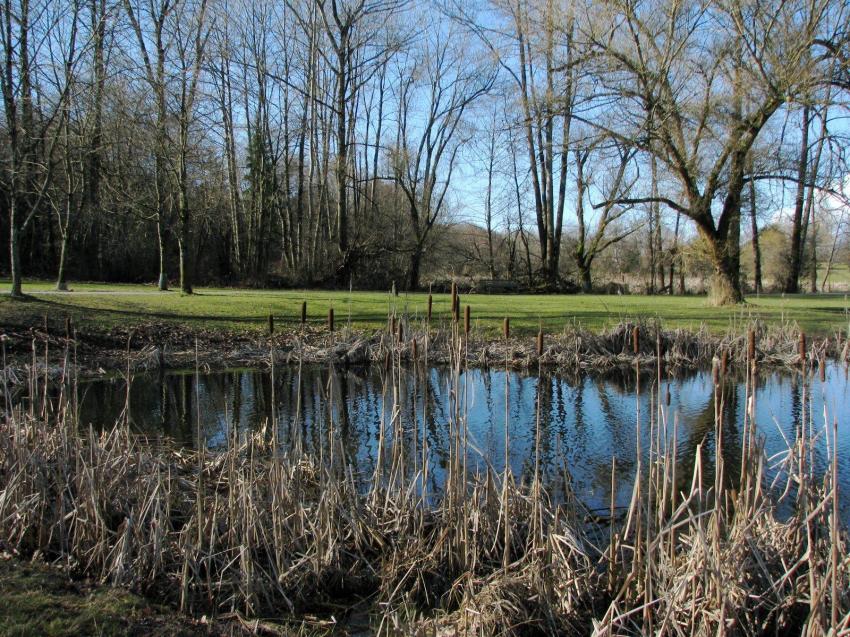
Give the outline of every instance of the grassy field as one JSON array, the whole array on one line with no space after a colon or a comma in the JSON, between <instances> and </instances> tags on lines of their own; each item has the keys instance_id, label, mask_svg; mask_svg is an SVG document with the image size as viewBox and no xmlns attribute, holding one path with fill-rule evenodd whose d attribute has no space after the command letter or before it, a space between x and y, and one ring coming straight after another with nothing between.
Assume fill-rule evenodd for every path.
<instances>
[{"instance_id":1,"label":"grassy field","mask_svg":"<svg viewBox=\"0 0 850 637\"><path fill-rule=\"evenodd\" d=\"M830 270L829 276L826 282L826 288L828 291L830 287L837 289L847 289L850 284L850 266L843 263L835 263ZM821 264L818 274L818 286L820 287L823 283L823 278L826 271L826 264Z\"/></svg>"},{"instance_id":2,"label":"grassy field","mask_svg":"<svg viewBox=\"0 0 850 637\"><path fill-rule=\"evenodd\" d=\"M6 295L0 296L0 326L24 326L40 323L45 315L58 321L69 315L79 327L105 328L157 321L178 323L194 327L237 330L265 330L269 313L274 313L278 328L298 324L302 301L307 301L309 322L324 324L329 307L334 307L337 328L343 328L350 320L352 327L370 329L384 325L390 308L423 318L427 305L427 293L390 295L382 292L271 290L241 290L222 288L198 288L195 295L185 296L176 291L158 292L153 286L74 283L68 293L55 293L50 282L27 282L24 289L28 299L15 301ZM558 332L570 323L592 330L599 330L627 320L660 320L664 328L699 329L703 324L714 332L739 329L752 320L759 319L771 323L796 323L811 335L824 335L847 328L850 304L845 294L828 295L766 295L748 298L746 304L725 308L711 308L704 298L696 296L680 297L624 295L461 295L461 304L470 304L474 329L494 335L500 331L503 317L511 317L513 333L534 333L541 323L547 332ZM437 325L449 321L449 294L434 294L432 324ZM8 282L0 281L0 290L8 289Z\"/></svg>"}]
</instances>

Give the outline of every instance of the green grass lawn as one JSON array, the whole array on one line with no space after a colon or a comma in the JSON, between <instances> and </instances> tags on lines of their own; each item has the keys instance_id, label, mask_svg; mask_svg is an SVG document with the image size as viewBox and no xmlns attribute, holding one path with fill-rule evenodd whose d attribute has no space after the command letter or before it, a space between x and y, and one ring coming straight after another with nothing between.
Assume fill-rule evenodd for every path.
<instances>
[{"instance_id":1,"label":"green grass lawn","mask_svg":"<svg viewBox=\"0 0 850 637\"><path fill-rule=\"evenodd\" d=\"M30 297L22 301L0 295L0 325L23 326L39 323L46 314L56 321L70 315L77 326L103 328L154 321L173 322L196 327L238 330L265 330L269 313L273 313L278 327L298 324L301 302L307 300L309 321L323 325L329 308L334 307L337 328L345 326L350 319L352 327L370 329L384 325L390 308L422 318L426 311L428 293L400 294L396 297L380 292L272 290L242 290L222 288L198 288L194 295L185 296L176 291L160 293L153 286L74 283L68 293L54 293L52 282L25 282L24 291ZM541 322L547 332L557 332L569 323L597 331L623 321L659 319L665 328L699 329L703 324L715 332L740 329L752 320L758 319L772 323L796 323L811 335L822 335L847 328L850 303L844 294L830 295L765 295L748 298L746 304L724 308L711 308L703 297L614 295L461 295L461 304L470 304L474 329L494 335L500 332L503 318L509 315L514 333L533 333ZM448 322L450 302L448 294L434 294L432 325ZM8 282L0 281L0 290L8 289Z\"/></svg>"}]
</instances>

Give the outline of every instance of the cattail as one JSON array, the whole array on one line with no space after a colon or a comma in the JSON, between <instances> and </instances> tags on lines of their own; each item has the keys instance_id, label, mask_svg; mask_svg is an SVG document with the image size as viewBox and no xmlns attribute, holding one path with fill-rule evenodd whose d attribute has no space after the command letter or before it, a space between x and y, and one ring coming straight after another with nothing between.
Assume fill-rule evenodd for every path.
<instances>
[{"instance_id":1,"label":"cattail","mask_svg":"<svg viewBox=\"0 0 850 637\"><path fill-rule=\"evenodd\" d=\"M471 309L469 305L466 305L464 309L464 333L468 336L470 331L471 315Z\"/></svg>"},{"instance_id":2,"label":"cattail","mask_svg":"<svg viewBox=\"0 0 850 637\"><path fill-rule=\"evenodd\" d=\"M798 353L801 363L805 361L806 355L806 337L804 332L800 332L799 338L798 349Z\"/></svg>"},{"instance_id":3,"label":"cattail","mask_svg":"<svg viewBox=\"0 0 850 637\"><path fill-rule=\"evenodd\" d=\"M430 324L432 316L433 297L431 293L429 293L427 303L427 323Z\"/></svg>"},{"instance_id":4,"label":"cattail","mask_svg":"<svg viewBox=\"0 0 850 637\"><path fill-rule=\"evenodd\" d=\"M306 324L307 318L307 304L306 300L302 301L301 310L301 323L302 325Z\"/></svg>"},{"instance_id":5,"label":"cattail","mask_svg":"<svg viewBox=\"0 0 850 637\"><path fill-rule=\"evenodd\" d=\"M274 333L275 328L274 321L274 317L272 313L269 313L268 318L268 329L269 335L273 335Z\"/></svg>"},{"instance_id":6,"label":"cattail","mask_svg":"<svg viewBox=\"0 0 850 637\"><path fill-rule=\"evenodd\" d=\"M826 368L825 361L822 357L819 361L819 370L820 382L823 383L826 381Z\"/></svg>"},{"instance_id":7,"label":"cattail","mask_svg":"<svg viewBox=\"0 0 850 637\"><path fill-rule=\"evenodd\" d=\"M452 317L454 321L457 321L459 317L458 310L458 297L457 286L454 280L451 285L451 303Z\"/></svg>"},{"instance_id":8,"label":"cattail","mask_svg":"<svg viewBox=\"0 0 850 637\"><path fill-rule=\"evenodd\" d=\"M632 331L632 340L633 352L635 356L639 353L639 330L638 326L635 326Z\"/></svg>"},{"instance_id":9,"label":"cattail","mask_svg":"<svg viewBox=\"0 0 850 637\"><path fill-rule=\"evenodd\" d=\"M727 373L728 361L728 351L724 350L721 355L721 376L725 378Z\"/></svg>"},{"instance_id":10,"label":"cattail","mask_svg":"<svg viewBox=\"0 0 850 637\"><path fill-rule=\"evenodd\" d=\"M756 343L755 332L752 328L748 332L748 360L752 362L753 366L753 369L755 369L756 351Z\"/></svg>"},{"instance_id":11,"label":"cattail","mask_svg":"<svg viewBox=\"0 0 850 637\"><path fill-rule=\"evenodd\" d=\"M720 364L716 356L712 361L712 378L714 385L718 385L720 378Z\"/></svg>"},{"instance_id":12,"label":"cattail","mask_svg":"<svg viewBox=\"0 0 850 637\"><path fill-rule=\"evenodd\" d=\"M399 320L397 324L397 340L400 344L403 340L403 325L401 321Z\"/></svg>"},{"instance_id":13,"label":"cattail","mask_svg":"<svg viewBox=\"0 0 850 637\"><path fill-rule=\"evenodd\" d=\"M507 317L504 318L503 327L503 335L506 341L510 338L510 319Z\"/></svg>"},{"instance_id":14,"label":"cattail","mask_svg":"<svg viewBox=\"0 0 850 637\"><path fill-rule=\"evenodd\" d=\"M45 315L43 315L43 328L45 333L49 336L49 326L48 317L45 313Z\"/></svg>"},{"instance_id":15,"label":"cattail","mask_svg":"<svg viewBox=\"0 0 850 637\"><path fill-rule=\"evenodd\" d=\"M393 314L390 318L390 330L389 330L391 335L395 335L396 331L396 318Z\"/></svg>"},{"instance_id":16,"label":"cattail","mask_svg":"<svg viewBox=\"0 0 850 637\"><path fill-rule=\"evenodd\" d=\"M327 323L329 332L334 332L334 311L332 307L328 309Z\"/></svg>"},{"instance_id":17,"label":"cattail","mask_svg":"<svg viewBox=\"0 0 850 637\"><path fill-rule=\"evenodd\" d=\"M656 326L655 336L656 342L656 349L657 357L658 361L659 371L663 371L664 363L664 357L666 352L665 347L661 334L660 329Z\"/></svg>"},{"instance_id":18,"label":"cattail","mask_svg":"<svg viewBox=\"0 0 850 637\"><path fill-rule=\"evenodd\" d=\"M669 407L671 403L671 393L669 383L666 387L666 396L665 394L666 405Z\"/></svg>"},{"instance_id":19,"label":"cattail","mask_svg":"<svg viewBox=\"0 0 850 637\"><path fill-rule=\"evenodd\" d=\"M70 317L66 317L65 320L65 330L66 338L67 340L71 340L72 332L72 321Z\"/></svg>"},{"instance_id":20,"label":"cattail","mask_svg":"<svg viewBox=\"0 0 850 637\"><path fill-rule=\"evenodd\" d=\"M536 346L537 356L540 357L542 356L543 352L544 335L543 334L542 325L541 325L538 332Z\"/></svg>"},{"instance_id":21,"label":"cattail","mask_svg":"<svg viewBox=\"0 0 850 637\"><path fill-rule=\"evenodd\" d=\"M412 356L413 360L418 360L418 350L417 341L414 337L412 340Z\"/></svg>"}]
</instances>

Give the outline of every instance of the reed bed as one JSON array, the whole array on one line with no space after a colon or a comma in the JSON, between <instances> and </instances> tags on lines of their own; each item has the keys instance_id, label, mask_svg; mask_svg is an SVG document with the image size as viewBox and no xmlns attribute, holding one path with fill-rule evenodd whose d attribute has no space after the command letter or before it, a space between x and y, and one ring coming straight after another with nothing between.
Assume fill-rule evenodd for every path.
<instances>
[{"instance_id":1,"label":"reed bed","mask_svg":"<svg viewBox=\"0 0 850 637\"><path fill-rule=\"evenodd\" d=\"M560 331L544 332L542 328L536 335L512 335L510 328L505 337L476 328L474 309L467 305L463 312L456 308L457 321L408 314L403 307L394 309L384 330L367 331L352 329L350 322L344 324L329 310L325 326L301 324L291 325L278 324L271 314L266 335L252 335L153 323L132 328L116 328L108 334L78 333L68 322L64 331L39 325L28 330L6 330L0 337L6 344L10 382L25 376L30 363L57 379L63 374L63 350L72 345L78 353L78 371L89 374L124 367L129 359L133 372L192 367L199 353L202 366L213 368L262 365L267 362L270 343L274 348L277 364L326 363L349 365L383 363L391 354L409 362L423 360L426 340L430 363L450 364L456 352L453 344L458 323L465 338L465 365L483 367L506 365L515 370L535 370L539 366L564 373L629 371L637 361L643 370L652 370L659 361L671 370L686 370L709 366L716 357L725 356L730 367L745 368L752 339L752 357L760 368L797 368L799 361L798 351L800 331L795 323L767 324L757 321L732 325L724 335L707 330L663 329L659 322L625 322L600 332L592 332L568 321ZM838 331L827 336L807 339L806 357L810 365L828 359L850 362L850 340L846 333ZM636 328L640 345L635 351L632 340Z\"/></svg>"},{"instance_id":2,"label":"reed bed","mask_svg":"<svg viewBox=\"0 0 850 637\"><path fill-rule=\"evenodd\" d=\"M296 618L316 613L337 618L344 633L346 615L369 614L369 633L384 635L663 635L850 634L850 558L838 511L837 424L804 413L798 435L782 458L765 458L754 421L753 362L746 336L724 344L712 357L744 357L748 371L747 417L742 430L740 467L723 466L723 374L716 374L715 463L700 445L687 475L677 455L678 422L658 397L647 414L636 410L635 427L649 429L650 450L637 449L638 468L628 508L591 516L569 490L556 496L554 484L568 484L569 466L553 477L541 465L537 450L529 474L515 477L510 469L471 471L466 462L468 445L462 369L470 359L471 336L459 320L436 351L446 352L453 369L449 451L440 492L428 491L430 464L425 433L404 428L395 408L382 426L374 471L363 475L342 444L331 410L316 434L323 444L308 446L295 426L283 446L277 422L250 434L232 434L225 451L209 452L200 436L195 451L133 435L127 416L100 433L82 426L76 414L76 383L69 351L55 395L31 372L29 401L15 405L6 400L0 432L0 548L25 559L39 558L64 566L70 573L131 588L192 613L230 614L246 618ZM435 348L426 332L414 347L416 332L400 322L381 339L387 396L395 404L400 373L413 350L426 366ZM661 378L660 360L677 348L700 347L683 340L661 343L646 326L632 326L606 334L608 346L656 361L655 375ZM815 473L812 450L825 439L830 453L827 472ZM505 330L502 365L512 365L509 329ZM768 482L766 469L779 461L783 468ZM9 396L9 375L3 370L4 395Z\"/></svg>"}]
</instances>

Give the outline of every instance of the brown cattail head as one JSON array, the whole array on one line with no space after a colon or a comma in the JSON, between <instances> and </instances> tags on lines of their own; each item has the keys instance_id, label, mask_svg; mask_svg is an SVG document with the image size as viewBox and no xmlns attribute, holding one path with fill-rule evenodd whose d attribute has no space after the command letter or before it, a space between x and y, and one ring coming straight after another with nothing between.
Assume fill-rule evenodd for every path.
<instances>
[{"instance_id":1,"label":"brown cattail head","mask_svg":"<svg viewBox=\"0 0 850 637\"><path fill-rule=\"evenodd\" d=\"M396 324L397 324L395 315L390 316L390 334L393 335L396 333Z\"/></svg>"},{"instance_id":2,"label":"brown cattail head","mask_svg":"<svg viewBox=\"0 0 850 637\"><path fill-rule=\"evenodd\" d=\"M300 320L302 325L306 324L307 316L307 304L306 300L302 301L301 310L301 315Z\"/></svg>"},{"instance_id":3,"label":"brown cattail head","mask_svg":"<svg viewBox=\"0 0 850 637\"><path fill-rule=\"evenodd\" d=\"M660 328L656 324L655 334L656 348L656 352L658 372L660 374L664 372L664 359L666 351L664 343L661 334Z\"/></svg>"},{"instance_id":4,"label":"brown cattail head","mask_svg":"<svg viewBox=\"0 0 850 637\"><path fill-rule=\"evenodd\" d=\"M461 301L458 293L455 297L455 304L453 312L454 319L457 323L460 319L461 313L460 309L461 307Z\"/></svg>"},{"instance_id":5,"label":"brown cattail head","mask_svg":"<svg viewBox=\"0 0 850 637\"><path fill-rule=\"evenodd\" d=\"M712 360L712 377L714 385L718 385L720 378L720 364L716 357Z\"/></svg>"},{"instance_id":6,"label":"brown cattail head","mask_svg":"<svg viewBox=\"0 0 850 637\"><path fill-rule=\"evenodd\" d=\"M334 332L334 311L332 307L328 309L327 323L329 332Z\"/></svg>"},{"instance_id":7,"label":"brown cattail head","mask_svg":"<svg viewBox=\"0 0 850 637\"><path fill-rule=\"evenodd\" d=\"M538 357L542 356L543 352L544 335L543 334L542 325L538 332L536 346L537 355Z\"/></svg>"},{"instance_id":8,"label":"brown cattail head","mask_svg":"<svg viewBox=\"0 0 850 637\"><path fill-rule=\"evenodd\" d=\"M639 352L639 345L640 347L639 338L639 330L638 326L635 326L632 331L632 340L633 352L636 356Z\"/></svg>"},{"instance_id":9,"label":"brown cattail head","mask_svg":"<svg viewBox=\"0 0 850 637\"><path fill-rule=\"evenodd\" d=\"M819 361L819 372L820 382L823 383L826 381L826 368L825 359L821 358Z\"/></svg>"},{"instance_id":10,"label":"brown cattail head","mask_svg":"<svg viewBox=\"0 0 850 637\"><path fill-rule=\"evenodd\" d=\"M403 340L403 336L404 334L402 321L401 323L400 319L397 323L397 340L400 344Z\"/></svg>"},{"instance_id":11,"label":"brown cattail head","mask_svg":"<svg viewBox=\"0 0 850 637\"><path fill-rule=\"evenodd\" d=\"M805 361L806 355L807 344L806 343L806 337L804 332L800 332L799 338L798 349L798 353L801 363Z\"/></svg>"},{"instance_id":12,"label":"brown cattail head","mask_svg":"<svg viewBox=\"0 0 850 637\"><path fill-rule=\"evenodd\" d=\"M274 322L274 315L271 313L269 313L268 318L268 329L269 335L273 335L275 327Z\"/></svg>"},{"instance_id":13,"label":"brown cattail head","mask_svg":"<svg viewBox=\"0 0 850 637\"><path fill-rule=\"evenodd\" d=\"M454 280L451 285L451 305L452 317L455 322L459 318L457 309L458 307L458 297L457 286Z\"/></svg>"},{"instance_id":14,"label":"brown cattail head","mask_svg":"<svg viewBox=\"0 0 850 637\"><path fill-rule=\"evenodd\" d=\"M503 327L503 335L506 341L510 338L510 319L507 317L504 318Z\"/></svg>"},{"instance_id":15,"label":"brown cattail head","mask_svg":"<svg viewBox=\"0 0 850 637\"><path fill-rule=\"evenodd\" d=\"M412 356L413 360L418 360L418 350L417 341L414 337L412 340Z\"/></svg>"},{"instance_id":16,"label":"brown cattail head","mask_svg":"<svg viewBox=\"0 0 850 637\"><path fill-rule=\"evenodd\" d=\"M70 317L66 317L65 320L65 328L66 340L70 340L72 336L72 321Z\"/></svg>"},{"instance_id":17,"label":"brown cattail head","mask_svg":"<svg viewBox=\"0 0 850 637\"><path fill-rule=\"evenodd\" d=\"M43 328L45 333L49 335L49 324L48 317L45 313L45 315L43 315Z\"/></svg>"},{"instance_id":18,"label":"brown cattail head","mask_svg":"<svg viewBox=\"0 0 850 637\"><path fill-rule=\"evenodd\" d=\"M471 317L471 309L469 305L466 305L464 309L464 331L467 337L470 331Z\"/></svg>"},{"instance_id":19,"label":"brown cattail head","mask_svg":"<svg viewBox=\"0 0 850 637\"><path fill-rule=\"evenodd\" d=\"M429 293L427 303L427 323L430 324L432 316L433 297L431 293Z\"/></svg>"},{"instance_id":20,"label":"brown cattail head","mask_svg":"<svg viewBox=\"0 0 850 637\"><path fill-rule=\"evenodd\" d=\"M666 401L666 405L669 407L671 403L671 393L669 383L666 387L666 395L665 397Z\"/></svg>"},{"instance_id":21,"label":"brown cattail head","mask_svg":"<svg viewBox=\"0 0 850 637\"><path fill-rule=\"evenodd\" d=\"M728 364L728 351L724 350L721 355L721 376L724 377L726 376Z\"/></svg>"},{"instance_id":22,"label":"brown cattail head","mask_svg":"<svg viewBox=\"0 0 850 637\"><path fill-rule=\"evenodd\" d=\"M752 328L748 332L748 350L747 357L749 361L755 362L756 352L756 345L755 332Z\"/></svg>"}]
</instances>

